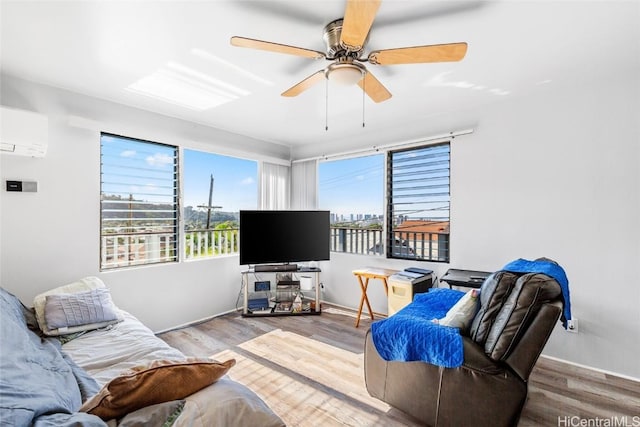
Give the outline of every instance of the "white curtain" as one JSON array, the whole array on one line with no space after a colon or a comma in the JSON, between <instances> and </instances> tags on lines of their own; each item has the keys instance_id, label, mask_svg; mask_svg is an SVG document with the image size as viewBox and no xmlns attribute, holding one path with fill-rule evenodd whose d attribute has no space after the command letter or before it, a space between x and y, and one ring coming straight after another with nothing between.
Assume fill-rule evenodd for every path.
<instances>
[{"instance_id":1,"label":"white curtain","mask_svg":"<svg viewBox=\"0 0 640 427\"><path fill-rule=\"evenodd\" d=\"M293 163L291 172L292 176L291 205L292 209L297 210L310 210L317 209L318 202L317 193L317 170L318 160L310 160L308 161Z\"/></svg>"},{"instance_id":2,"label":"white curtain","mask_svg":"<svg viewBox=\"0 0 640 427\"><path fill-rule=\"evenodd\" d=\"M261 210L286 210L290 208L290 187L291 189L290 167L285 165L262 162L260 178L260 200L259 205Z\"/></svg>"}]
</instances>

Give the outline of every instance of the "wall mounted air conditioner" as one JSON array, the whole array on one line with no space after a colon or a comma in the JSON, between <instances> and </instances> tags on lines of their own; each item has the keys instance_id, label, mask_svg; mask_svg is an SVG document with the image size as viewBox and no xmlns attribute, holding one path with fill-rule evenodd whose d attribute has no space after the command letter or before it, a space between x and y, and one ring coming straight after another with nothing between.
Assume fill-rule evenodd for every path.
<instances>
[{"instance_id":1,"label":"wall mounted air conditioner","mask_svg":"<svg viewBox=\"0 0 640 427\"><path fill-rule=\"evenodd\" d=\"M1 106L0 107L0 153L36 157L44 157L46 153L48 144L48 117L38 113Z\"/></svg>"}]
</instances>

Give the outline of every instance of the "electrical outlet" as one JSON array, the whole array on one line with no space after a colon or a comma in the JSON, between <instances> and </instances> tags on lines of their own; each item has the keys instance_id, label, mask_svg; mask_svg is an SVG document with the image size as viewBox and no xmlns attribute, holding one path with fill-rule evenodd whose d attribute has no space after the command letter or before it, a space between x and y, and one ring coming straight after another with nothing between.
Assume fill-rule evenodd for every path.
<instances>
[{"instance_id":1,"label":"electrical outlet","mask_svg":"<svg viewBox=\"0 0 640 427\"><path fill-rule=\"evenodd\" d=\"M578 333L578 320L577 318L573 318L567 322L567 331L573 333Z\"/></svg>"}]
</instances>

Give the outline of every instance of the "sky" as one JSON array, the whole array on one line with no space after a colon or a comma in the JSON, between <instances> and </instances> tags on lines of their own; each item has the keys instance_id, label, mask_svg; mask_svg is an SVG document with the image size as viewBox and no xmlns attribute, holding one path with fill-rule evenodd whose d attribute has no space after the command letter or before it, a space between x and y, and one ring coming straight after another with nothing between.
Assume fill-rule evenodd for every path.
<instances>
[{"instance_id":1,"label":"sky","mask_svg":"<svg viewBox=\"0 0 640 427\"><path fill-rule=\"evenodd\" d=\"M125 199L131 197L136 200L142 200L163 203L172 203L173 197L173 166L175 157L173 147L159 144L151 144L141 141L104 134L101 138L101 172L102 190L105 194L119 196Z\"/></svg>"},{"instance_id":2,"label":"sky","mask_svg":"<svg viewBox=\"0 0 640 427\"><path fill-rule=\"evenodd\" d=\"M182 175L184 190L184 206L195 207L208 204L210 182L212 174L214 179L212 204L220 211L236 212L242 209L257 209L258 197L258 162L189 149L184 149ZM155 146L139 141L104 135L103 140L103 173L116 175L106 177L106 181L126 181L124 185L103 184L108 194L120 194L125 198L131 193L137 198L167 202L172 201L172 191L167 179L173 177L173 147L159 144ZM320 162L318 171L319 193L319 207L341 215L360 214L382 215L384 210L383 200L384 182L384 154L378 154L369 156ZM134 169L127 170L127 178L116 177L120 171L119 166L124 164ZM131 176L138 174L137 170L146 175L138 180ZM156 171L162 179L153 178Z\"/></svg>"},{"instance_id":3,"label":"sky","mask_svg":"<svg viewBox=\"0 0 640 427\"><path fill-rule=\"evenodd\" d=\"M253 161L184 149L184 180L185 206L207 205L208 201L210 174L214 175L213 205L222 206L221 211L237 211L241 209L257 209L258 190L257 185L257 163ZM384 209L383 202L384 156L381 154L349 159L319 162L319 208L329 210L334 213L347 215L352 214L375 214L382 215Z\"/></svg>"},{"instance_id":4,"label":"sky","mask_svg":"<svg viewBox=\"0 0 640 427\"><path fill-rule=\"evenodd\" d=\"M383 192L385 187L384 182L384 164L385 160L383 154L329 161L320 162L318 174L319 190L319 209L329 209L332 213L343 215L356 214L371 214L382 215L384 211Z\"/></svg>"},{"instance_id":5,"label":"sky","mask_svg":"<svg viewBox=\"0 0 640 427\"><path fill-rule=\"evenodd\" d=\"M257 162L253 161L198 151L185 149L183 162L184 198L184 206L208 205L210 178L213 174L214 180L212 204L216 206L222 206L217 211L236 212L242 209L257 209L258 194L257 171Z\"/></svg>"},{"instance_id":6,"label":"sky","mask_svg":"<svg viewBox=\"0 0 640 427\"><path fill-rule=\"evenodd\" d=\"M102 185L104 193L118 195L126 199L131 194L134 199L172 203L174 191L172 182L174 165L174 147L103 134L102 141ZM258 197L257 182L257 162L193 150L183 149L183 167L181 171L184 188L184 206L208 205L211 174L214 178L213 196L212 205L221 206L220 211L231 211L236 212L242 209L256 209Z\"/></svg>"}]
</instances>

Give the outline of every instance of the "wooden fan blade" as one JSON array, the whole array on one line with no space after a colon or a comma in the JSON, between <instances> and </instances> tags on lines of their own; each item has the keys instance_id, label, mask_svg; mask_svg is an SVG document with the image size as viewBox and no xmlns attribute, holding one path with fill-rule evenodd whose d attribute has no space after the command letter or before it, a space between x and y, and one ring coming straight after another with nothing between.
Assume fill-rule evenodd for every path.
<instances>
[{"instance_id":1,"label":"wooden fan blade","mask_svg":"<svg viewBox=\"0 0 640 427\"><path fill-rule=\"evenodd\" d=\"M439 62L451 62L458 61L464 58L467 50L467 43L456 43L410 47L393 49L374 51L370 53L368 59L370 63L380 65L386 65Z\"/></svg>"},{"instance_id":2,"label":"wooden fan blade","mask_svg":"<svg viewBox=\"0 0 640 427\"><path fill-rule=\"evenodd\" d=\"M282 96L289 97L294 97L298 95L320 81L325 79L325 75L324 70L320 70L290 88L281 94Z\"/></svg>"},{"instance_id":3,"label":"wooden fan blade","mask_svg":"<svg viewBox=\"0 0 640 427\"><path fill-rule=\"evenodd\" d=\"M357 83L364 91L374 102L378 103L387 100L392 96L390 92L368 71L367 71L362 79Z\"/></svg>"},{"instance_id":4,"label":"wooden fan blade","mask_svg":"<svg viewBox=\"0 0 640 427\"><path fill-rule=\"evenodd\" d=\"M325 58L325 54L321 52L303 48L281 44L259 40L235 36L231 38L231 45L235 46L269 51L317 59Z\"/></svg>"},{"instance_id":5,"label":"wooden fan blade","mask_svg":"<svg viewBox=\"0 0 640 427\"><path fill-rule=\"evenodd\" d=\"M353 51L357 51L363 48L365 42L381 2L381 0L348 0L347 3L343 20L340 43L346 48Z\"/></svg>"}]
</instances>

